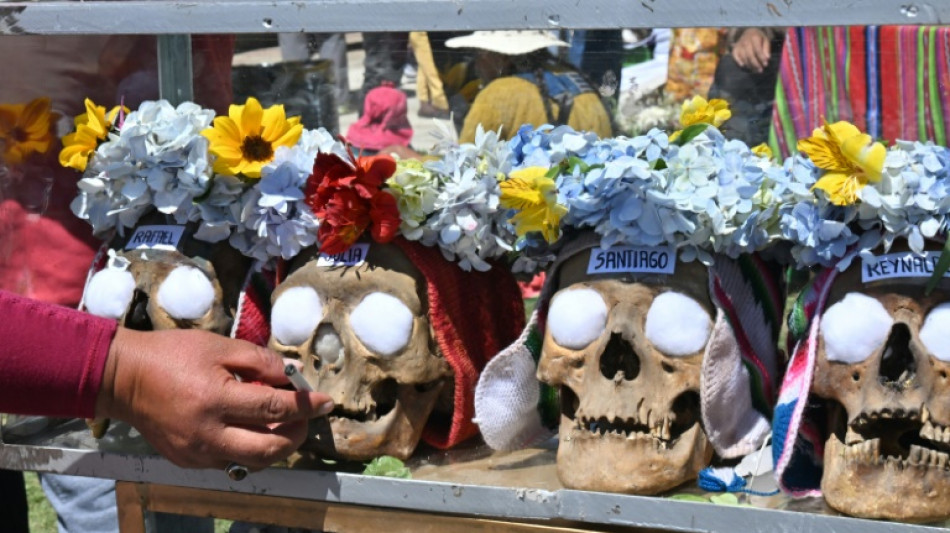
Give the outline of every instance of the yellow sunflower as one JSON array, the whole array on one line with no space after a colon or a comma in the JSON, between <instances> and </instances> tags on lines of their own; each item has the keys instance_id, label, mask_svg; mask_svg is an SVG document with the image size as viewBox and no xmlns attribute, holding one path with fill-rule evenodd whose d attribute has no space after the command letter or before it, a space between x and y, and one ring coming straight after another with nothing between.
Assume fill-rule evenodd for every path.
<instances>
[{"instance_id":1,"label":"yellow sunflower","mask_svg":"<svg viewBox=\"0 0 950 533\"><path fill-rule=\"evenodd\" d=\"M49 98L44 97L35 99L26 104L8 104L0 105L0 144L3 160L8 164L15 165L21 163L30 155L34 153L44 153L48 151L53 140L52 125L55 120L51 108L51 103Z\"/></svg>"},{"instance_id":2,"label":"yellow sunflower","mask_svg":"<svg viewBox=\"0 0 950 533\"><path fill-rule=\"evenodd\" d=\"M851 205L857 201L857 192L870 182L880 182L887 149L880 142L873 142L870 136L861 132L856 126L845 121L841 121L834 124L825 123L823 127L814 130L812 136L798 141L797 146L799 151L807 155L814 164L825 172L813 187L825 191L833 205Z\"/></svg>"},{"instance_id":3,"label":"yellow sunflower","mask_svg":"<svg viewBox=\"0 0 950 533\"><path fill-rule=\"evenodd\" d=\"M210 141L210 152L216 156L213 168L216 173L231 175L241 175L248 178L260 178L262 166L273 160L276 149L280 146L290 147L296 144L303 130L299 117L286 118L283 105L275 105L264 110L257 99L249 97L244 105L231 105L227 117L218 117L214 119L213 126L201 133Z\"/></svg>"},{"instance_id":4,"label":"yellow sunflower","mask_svg":"<svg viewBox=\"0 0 950 533\"><path fill-rule=\"evenodd\" d=\"M567 213L566 207L557 203L557 190L554 180L546 176L548 169L543 167L529 167L524 169L512 172L508 180L500 183L501 193L500 204L505 208L518 210L517 214L511 218L519 238L529 232L541 232L547 242L551 243L559 239L559 225L561 217Z\"/></svg>"},{"instance_id":5,"label":"yellow sunflower","mask_svg":"<svg viewBox=\"0 0 950 533\"><path fill-rule=\"evenodd\" d=\"M75 117L74 122L76 130L63 138L63 148L59 155L59 161L62 166L75 169L81 172L85 170L90 156L96 149L101 141L105 140L118 114L122 111L128 112L128 108L116 106L106 114L105 106L96 106L88 97L85 101L86 112Z\"/></svg>"}]
</instances>

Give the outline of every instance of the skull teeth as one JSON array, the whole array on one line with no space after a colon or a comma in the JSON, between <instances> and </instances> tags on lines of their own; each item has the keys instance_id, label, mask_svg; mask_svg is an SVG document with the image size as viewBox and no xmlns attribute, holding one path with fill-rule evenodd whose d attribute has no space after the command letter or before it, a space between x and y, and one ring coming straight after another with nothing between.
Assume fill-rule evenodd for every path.
<instances>
[{"instance_id":1,"label":"skull teeth","mask_svg":"<svg viewBox=\"0 0 950 533\"><path fill-rule=\"evenodd\" d=\"M597 418L587 417L576 417L574 425L575 429L602 436L616 436L631 440L649 439L658 442L670 442L672 435L672 426L675 421L673 415L656 416L647 409L645 418L633 418L601 417Z\"/></svg>"}]
</instances>

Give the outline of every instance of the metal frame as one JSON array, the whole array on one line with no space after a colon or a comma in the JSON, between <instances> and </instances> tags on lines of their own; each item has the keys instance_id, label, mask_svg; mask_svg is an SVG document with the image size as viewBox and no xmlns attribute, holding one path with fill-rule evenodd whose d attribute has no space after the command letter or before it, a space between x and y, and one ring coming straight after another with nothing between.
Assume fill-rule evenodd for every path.
<instances>
[{"instance_id":1,"label":"metal frame","mask_svg":"<svg viewBox=\"0 0 950 533\"><path fill-rule=\"evenodd\" d=\"M231 481L222 471L181 469L160 457L54 447L0 444L0 468L48 472L186 487L415 511L526 521L563 521L687 532L786 531L823 533L829 531L840 533L921 533L947 531L943 528L885 522L801 512L705 504L658 498L562 489L554 491L429 481L417 481L339 473L271 468L251 475L241 482Z\"/></svg>"},{"instance_id":2,"label":"metal frame","mask_svg":"<svg viewBox=\"0 0 950 533\"><path fill-rule=\"evenodd\" d=\"M307 32L435 30L673 27L708 26L789 26L899 24L950 24L950 3L945 0L861 0L857 2L818 0L720 0L716 2L698 3L694 0L276 0L266 2L261 0L60 1L0 3L0 34L150 34Z\"/></svg>"},{"instance_id":3,"label":"metal frame","mask_svg":"<svg viewBox=\"0 0 950 533\"><path fill-rule=\"evenodd\" d=\"M783 26L950 23L950 1L870 0L852 2L821 0L721 0L717 3L697 4L696 0L372 0L214 0L106 1L3 2L0 6L0 35L47 34L161 34L159 50L162 96L178 101L191 99L190 44L186 34L344 31L601 28L720 26ZM690 503L666 499L568 490L546 490L370 477L352 474L271 468L251 475L241 483L230 480L222 471L180 469L160 457L42 444L4 444L0 435L0 468L79 475L130 481L387 508L520 520L551 520L693 532L777 531L858 533L946 531L942 528L864 520L813 513Z\"/></svg>"}]
</instances>

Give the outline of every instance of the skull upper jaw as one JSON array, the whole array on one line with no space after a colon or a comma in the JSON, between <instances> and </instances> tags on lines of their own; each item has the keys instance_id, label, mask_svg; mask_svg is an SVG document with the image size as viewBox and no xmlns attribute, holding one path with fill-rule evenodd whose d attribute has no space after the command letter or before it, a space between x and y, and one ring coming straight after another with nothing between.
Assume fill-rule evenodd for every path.
<instances>
[{"instance_id":1,"label":"skull upper jaw","mask_svg":"<svg viewBox=\"0 0 950 533\"><path fill-rule=\"evenodd\" d=\"M310 427L310 437L302 449L315 452L318 456L363 461L386 455L405 460L411 456L417 445L440 392L446 383L441 379L426 390L409 385L400 385L393 405L384 407L389 411L375 420L362 421L337 409L326 418L312 421Z\"/></svg>"},{"instance_id":2,"label":"skull upper jaw","mask_svg":"<svg viewBox=\"0 0 950 533\"><path fill-rule=\"evenodd\" d=\"M616 431L598 435L576 425L575 421L563 417L560 426L557 459L559 479L567 488L650 495L671 489L697 477L699 471L710 463L713 452L698 422L693 425L670 444L645 433Z\"/></svg>"},{"instance_id":3,"label":"skull upper jaw","mask_svg":"<svg viewBox=\"0 0 950 533\"><path fill-rule=\"evenodd\" d=\"M910 465L905 461L883 460L878 457L868 458L833 436L826 442L824 473L820 484L827 504L837 510L853 516L919 522L925 522L943 519L950 515L950 476L944 468L928 465Z\"/></svg>"}]
</instances>

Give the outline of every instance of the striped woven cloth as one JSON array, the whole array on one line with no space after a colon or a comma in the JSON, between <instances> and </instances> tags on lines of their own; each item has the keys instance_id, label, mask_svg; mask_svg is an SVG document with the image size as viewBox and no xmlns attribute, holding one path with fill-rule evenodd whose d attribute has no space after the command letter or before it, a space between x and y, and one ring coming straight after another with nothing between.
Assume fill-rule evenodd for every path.
<instances>
[{"instance_id":1,"label":"striped woven cloth","mask_svg":"<svg viewBox=\"0 0 950 533\"><path fill-rule=\"evenodd\" d=\"M914 140L931 140L946 147L950 123L950 26L863 26L859 27L823 27L790 29L787 34L777 86L770 141L773 152L784 157L794 151L797 139L806 137L826 119L830 122L846 119L875 138L891 142L897 139Z\"/></svg>"}]
</instances>

